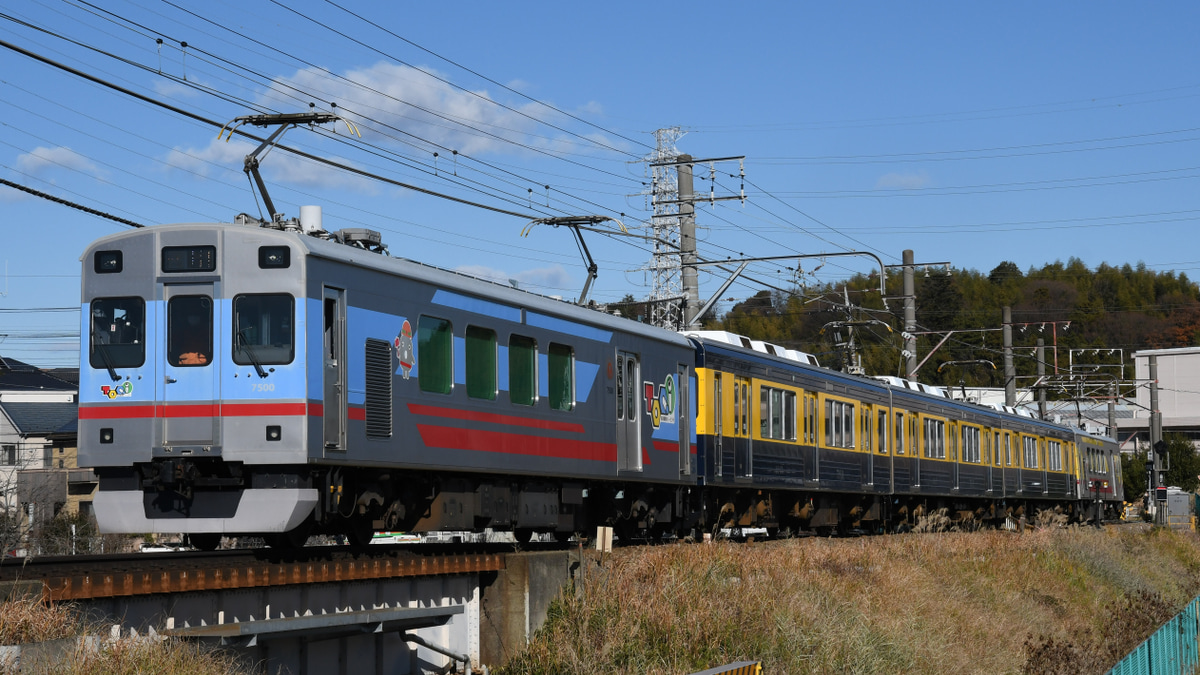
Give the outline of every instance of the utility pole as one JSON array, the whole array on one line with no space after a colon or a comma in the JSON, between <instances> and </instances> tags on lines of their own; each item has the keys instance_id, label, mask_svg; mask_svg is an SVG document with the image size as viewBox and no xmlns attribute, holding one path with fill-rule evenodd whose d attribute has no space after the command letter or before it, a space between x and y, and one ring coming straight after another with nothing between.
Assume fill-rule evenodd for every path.
<instances>
[{"instance_id":1,"label":"utility pole","mask_svg":"<svg viewBox=\"0 0 1200 675\"><path fill-rule=\"evenodd\" d=\"M696 261L696 231L692 160L691 155L683 154L678 157L679 164L677 168L679 192L680 258L684 296L684 321L682 326L690 325L700 307Z\"/></svg>"},{"instance_id":2,"label":"utility pole","mask_svg":"<svg viewBox=\"0 0 1200 675\"><path fill-rule=\"evenodd\" d=\"M1044 420L1046 417L1046 389L1044 384L1046 371L1045 352L1044 338L1039 337L1037 340L1036 355L1038 382L1038 404L1039 418Z\"/></svg>"},{"instance_id":3,"label":"utility pole","mask_svg":"<svg viewBox=\"0 0 1200 675\"><path fill-rule=\"evenodd\" d=\"M1012 326L1011 307L1004 305L1002 314L1005 393L1005 406L1016 407L1016 376L1013 355L1013 345Z\"/></svg>"},{"instance_id":4,"label":"utility pole","mask_svg":"<svg viewBox=\"0 0 1200 675\"><path fill-rule=\"evenodd\" d=\"M912 250L907 249L902 252L903 278L904 322L906 365L906 378L911 381L916 381L917 362L916 357L916 320L914 266L914 254Z\"/></svg>"},{"instance_id":5,"label":"utility pole","mask_svg":"<svg viewBox=\"0 0 1200 675\"><path fill-rule=\"evenodd\" d=\"M679 251L679 198L678 185L673 170L675 160L680 156L674 144L683 134L679 127L655 130L656 148L648 158L651 170L651 182L650 193L652 208L651 222L649 227L654 249L648 269L653 273L652 291L649 297L651 325L673 328L679 324L680 317L678 301L681 295L678 255Z\"/></svg>"},{"instance_id":6,"label":"utility pole","mask_svg":"<svg viewBox=\"0 0 1200 675\"><path fill-rule=\"evenodd\" d=\"M1118 391L1117 383L1115 381L1109 384L1110 393L1107 405L1107 415L1108 435L1115 440L1119 440L1116 426L1116 412L1115 408Z\"/></svg>"},{"instance_id":7,"label":"utility pole","mask_svg":"<svg viewBox=\"0 0 1200 675\"><path fill-rule=\"evenodd\" d=\"M1157 360L1156 355L1150 355L1148 359L1150 388L1150 443L1152 462L1151 480L1149 482L1150 499L1155 511L1155 522L1160 525L1166 525L1166 508L1165 493L1160 500L1159 487L1165 492L1165 476L1166 468L1163 459L1165 452L1165 446L1162 436L1162 422L1159 402Z\"/></svg>"},{"instance_id":8,"label":"utility pole","mask_svg":"<svg viewBox=\"0 0 1200 675\"><path fill-rule=\"evenodd\" d=\"M676 331L686 326L698 315L700 305L696 265L695 206L696 201L714 202L735 199L745 201L744 188L738 195L717 197L713 186L707 196L697 197L694 192L693 164L710 163L710 182L715 186L716 175L715 162L743 160L745 156L697 159L676 150L675 143L684 133L677 127L656 130L657 148L647 159L652 171L651 197L653 213L650 228L650 237L654 243L653 257L648 268L654 275L653 289L649 301L651 305L651 324ZM744 178L744 165L739 171Z\"/></svg>"}]
</instances>

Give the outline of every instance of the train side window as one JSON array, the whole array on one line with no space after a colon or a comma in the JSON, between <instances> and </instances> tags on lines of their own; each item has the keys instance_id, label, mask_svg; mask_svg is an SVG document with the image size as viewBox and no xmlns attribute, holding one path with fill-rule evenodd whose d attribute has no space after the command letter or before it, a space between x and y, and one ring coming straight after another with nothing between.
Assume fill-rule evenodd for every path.
<instances>
[{"instance_id":1,"label":"train side window","mask_svg":"<svg viewBox=\"0 0 1200 675\"><path fill-rule=\"evenodd\" d=\"M795 394L781 389L762 386L760 390L760 433L763 438L792 441L796 440L795 422L796 409Z\"/></svg>"},{"instance_id":2,"label":"train side window","mask_svg":"<svg viewBox=\"0 0 1200 675\"><path fill-rule=\"evenodd\" d=\"M888 416L886 410L880 410L878 413L877 427L878 447L879 454L887 454L887 445L889 436L888 431Z\"/></svg>"},{"instance_id":3,"label":"train side window","mask_svg":"<svg viewBox=\"0 0 1200 675\"><path fill-rule=\"evenodd\" d=\"M467 395L472 398L488 400L495 400L497 393L497 336L494 330L468 325L465 334L465 362Z\"/></svg>"},{"instance_id":4,"label":"train side window","mask_svg":"<svg viewBox=\"0 0 1200 675\"><path fill-rule=\"evenodd\" d=\"M453 381L453 343L452 324L447 320L421 315L418 321L418 342L417 346L418 378L421 390L426 392L447 394L451 392Z\"/></svg>"},{"instance_id":5,"label":"train side window","mask_svg":"<svg viewBox=\"0 0 1200 675\"><path fill-rule=\"evenodd\" d=\"M980 440L980 431L978 428L965 425L961 426L961 452L963 461L971 463L981 463Z\"/></svg>"},{"instance_id":6,"label":"train side window","mask_svg":"<svg viewBox=\"0 0 1200 675\"><path fill-rule=\"evenodd\" d=\"M233 336L233 361L240 365L288 364L294 360L294 333L293 328L294 298L289 294L236 295L233 304L234 317Z\"/></svg>"},{"instance_id":7,"label":"train side window","mask_svg":"<svg viewBox=\"0 0 1200 675\"><path fill-rule=\"evenodd\" d=\"M945 422L941 420L931 419L925 419L924 429L925 439L925 457L936 459L946 459L945 429Z\"/></svg>"},{"instance_id":8,"label":"train side window","mask_svg":"<svg viewBox=\"0 0 1200 675\"><path fill-rule=\"evenodd\" d=\"M772 438L770 425L771 415L770 399L771 393L771 389L764 386L759 386L760 396L760 436L763 438Z\"/></svg>"},{"instance_id":9,"label":"train side window","mask_svg":"<svg viewBox=\"0 0 1200 675\"><path fill-rule=\"evenodd\" d=\"M509 369L509 396L511 402L518 405L531 406L535 405L537 400L537 342L532 338L514 334L510 336L508 349Z\"/></svg>"},{"instance_id":10,"label":"train side window","mask_svg":"<svg viewBox=\"0 0 1200 675\"><path fill-rule=\"evenodd\" d=\"M183 367L207 366L213 360L213 300L207 295L194 295L192 296L175 296L168 301L167 342L168 361L172 366Z\"/></svg>"},{"instance_id":11,"label":"train side window","mask_svg":"<svg viewBox=\"0 0 1200 675\"><path fill-rule=\"evenodd\" d=\"M574 386L574 352L572 347L551 342L548 347L548 371L550 407L555 410L570 411L575 407Z\"/></svg>"},{"instance_id":12,"label":"train side window","mask_svg":"<svg viewBox=\"0 0 1200 675\"><path fill-rule=\"evenodd\" d=\"M118 297L114 298L96 298L90 302L91 323L89 364L94 368L133 368L142 366L145 358L145 301L140 297Z\"/></svg>"},{"instance_id":13,"label":"train side window","mask_svg":"<svg viewBox=\"0 0 1200 675\"><path fill-rule=\"evenodd\" d=\"M1062 447L1060 441L1048 441L1047 466L1049 470L1058 471L1062 470Z\"/></svg>"},{"instance_id":14,"label":"train side window","mask_svg":"<svg viewBox=\"0 0 1200 675\"><path fill-rule=\"evenodd\" d=\"M1038 468L1037 446L1037 441L1035 437L1021 435L1023 451L1024 468L1030 469L1034 469Z\"/></svg>"},{"instance_id":15,"label":"train side window","mask_svg":"<svg viewBox=\"0 0 1200 675\"><path fill-rule=\"evenodd\" d=\"M901 455L905 454L904 434L905 424L905 417L904 413L898 411L894 413L894 418L893 422L895 431L895 455Z\"/></svg>"},{"instance_id":16,"label":"train side window","mask_svg":"<svg viewBox=\"0 0 1200 675\"><path fill-rule=\"evenodd\" d=\"M783 415L784 435L784 440L797 441L796 424L796 394L793 392L783 392L784 406Z\"/></svg>"}]
</instances>

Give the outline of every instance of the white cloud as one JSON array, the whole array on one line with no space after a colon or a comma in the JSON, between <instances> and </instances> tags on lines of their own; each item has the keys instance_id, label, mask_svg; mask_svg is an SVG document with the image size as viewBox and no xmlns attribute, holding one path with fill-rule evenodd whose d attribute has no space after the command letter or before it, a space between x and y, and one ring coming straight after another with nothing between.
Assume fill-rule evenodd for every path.
<instances>
[{"instance_id":1,"label":"white cloud","mask_svg":"<svg viewBox=\"0 0 1200 675\"><path fill-rule=\"evenodd\" d=\"M527 290L549 294L558 294L563 293L564 289L569 289L573 283L570 274L560 265L554 265L547 267L530 269L511 273L495 268L479 265L468 265L455 268L455 271L507 285L513 281L517 282L517 287Z\"/></svg>"},{"instance_id":2,"label":"white cloud","mask_svg":"<svg viewBox=\"0 0 1200 675\"><path fill-rule=\"evenodd\" d=\"M99 176L103 173L90 159L66 147L59 147L53 148L39 147L30 152L19 156L16 160L17 169L23 172L31 174L41 174L56 168L63 168Z\"/></svg>"},{"instance_id":3,"label":"white cloud","mask_svg":"<svg viewBox=\"0 0 1200 675\"><path fill-rule=\"evenodd\" d=\"M875 189L890 189L913 190L925 188L931 184L931 180L926 172L922 171L918 173L909 172L903 173L889 173L880 177L875 185Z\"/></svg>"},{"instance_id":4,"label":"white cloud","mask_svg":"<svg viewBox=\"0 0 1200 675\"><path fill-rule=\"evenodd\" d=\"M297 186L315 186L349 190L369 194L377 194L379 190L377 183L277 149L271 151L267 159L261 161L260 170L270 189L272 183L285 183ZM204 148L174 148L168 155L165 161L171 166L189 171L204 176L210 175L214 170L242 169L245 156L257 147L257 143L241 140L227 140L227 136L220 139L214 138ZM338 157L327 157L332 161L350 166L355 166L350 160Z\"/></svg>"},{"instance_id":5,"label":"white cloud","mask_svg":"<svg viewBox=\"0 0 1200 675\"><path fill-rule=\"evenodd\" d=\"M214 137L205 148L173 148L164 160L170 166L186 170L204 176L210 175L213 171L228 168L241 168L245 156L257 146L246 141L218 139Z\"/></svg>"},{"instance_id":6,"label":"white cloud","mask_svg":"<svg viewBox=\"0 0 1200 675\"><path fill-rule=\"evenodd\" d=\"M528 118L495 104L487 91L467 92L440 81L434 77L409 66L380 62L371 66L347 71L343 78L332 78L325 71L314 68L305 69L288 78L278 78L263 101L274 107L296 107L294 92L298 90L317 93L326 102L317 102L320 109L328 109L327 102L336 102L338 110L360 127L373 143L390 144L389 136L402 138L410 134L447 148L474 155L503 149L511 151L512 145L499 139L531 143L528 134L536 130L537 124ZM520 106L509 106L536 114L537 104L530 102ZM363 116L376 120L379 124L364 122Z\"/></svg>"}]
</instances>

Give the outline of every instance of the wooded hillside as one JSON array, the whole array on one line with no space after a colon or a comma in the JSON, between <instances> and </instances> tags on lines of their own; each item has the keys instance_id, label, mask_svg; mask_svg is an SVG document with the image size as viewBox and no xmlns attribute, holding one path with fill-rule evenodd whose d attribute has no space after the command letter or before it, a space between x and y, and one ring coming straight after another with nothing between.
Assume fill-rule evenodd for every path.
<instances>
[{"instance_id":1,"label":"wooded hillside","mask_svg":"<svg viewBox=\"0 0 1200 675\"><path fill-rule=\"evenodd\" d=\"M948 386L1002 386L1002 306L1012 307L1014 353L1020 386L1037 373L1034 351L1038 337L1045 339L1047 371L1053 373L1055 340L1060 370L1065 370L1070 359L1078 366L1092 364L1096 371L1121 375L1118 367L1123 352L1126 379L1133 376L1131 352L1141 349L1200 345L1200 288L1183 273L1150 271L1144 264L1115 267L1104 264L1093 270L1074 257L1065 264L1057 262L1023 272L1013 263L1005 261L985 275L973 270L916 270L917 331L957 331L920 370L920 381ZM793 295L765 290L739 303L718 320L710 320L705 328L727 330L818 355L823 365L839 368L846 353L836 345L850 337L846 322L855 323L855 339L862 348L863 365L868 375L903 375L901 328L903 324L902 278L898 272L888 276L888 309L883 309L877 275L857 276L839 284L798 287ZM923 359L944 335L920 335L917 360Z\"/></svg>"}]
</instances>

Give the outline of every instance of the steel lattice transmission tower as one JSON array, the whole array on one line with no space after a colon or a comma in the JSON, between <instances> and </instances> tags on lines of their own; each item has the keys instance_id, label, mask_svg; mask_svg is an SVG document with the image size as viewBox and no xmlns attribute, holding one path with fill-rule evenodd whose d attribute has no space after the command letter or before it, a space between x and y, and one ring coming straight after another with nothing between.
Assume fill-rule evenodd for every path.
<instances>
[{"instance_id":1,"label":"steel lattice transmission tower","mask_svg":"<svg viewBox=\"0 0 1200 675\"><path fill-rule=\"evenodd\" d=\"M675 144L685 133L678 127L655 130L656 149L644 159L651 169L651 184L649 194L652 206L652 217L647 227L653 243L652 258L645 269L653 275L652 291L649 297L651 324L676 331L682 326L682 304L683 298L680 241L679 195L676 168L672 163L680 156Z\"/></svg>"}]
</instances>

